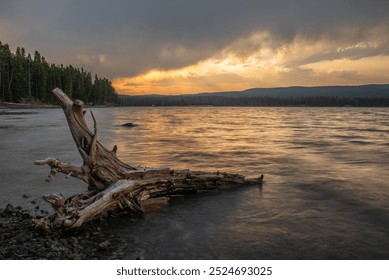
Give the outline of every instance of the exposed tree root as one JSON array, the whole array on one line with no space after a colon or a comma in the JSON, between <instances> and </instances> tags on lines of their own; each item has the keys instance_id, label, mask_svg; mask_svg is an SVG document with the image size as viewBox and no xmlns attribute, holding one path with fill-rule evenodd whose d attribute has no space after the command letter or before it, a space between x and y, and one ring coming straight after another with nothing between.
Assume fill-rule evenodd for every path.
<instances>
[{"instance_id":1,"label":"exposed tree root","mask_svg":"<svg viewBox=\"0 0 389 280\"><path fill-rule=\"evenodd\" d=\"M50 157L43 160L34 161L38 165L48 165L52 169L46 181L51 181L58 172L83 180L89 185L88 189L83 193L67 198L61 194L54 194L42 197L54 207L55 212L45 217L33 220L36 226L47 231L60 228L74 228L79 227L84 223L91 220L108 211L122 209L126 209L143 213L146 206L162 197L167 199L171 195L201 192L241 185L262 184L263 176L255 179L246 179L243 175L229 173L192 171L186 170L156 169L136 168L123 162L116 156L117 146L110 150L104 147L97 137L97 122L92 112L91 112L94 123L94 133L90 131L85 120L85 113L82 101L77 100L73 102L60 89L56 88L52 91L59 101L65 113L70 130L78 150L83 160L83 164L79 167L68 163L64 163L55 158Z\"/></svg>"}]
</instances>

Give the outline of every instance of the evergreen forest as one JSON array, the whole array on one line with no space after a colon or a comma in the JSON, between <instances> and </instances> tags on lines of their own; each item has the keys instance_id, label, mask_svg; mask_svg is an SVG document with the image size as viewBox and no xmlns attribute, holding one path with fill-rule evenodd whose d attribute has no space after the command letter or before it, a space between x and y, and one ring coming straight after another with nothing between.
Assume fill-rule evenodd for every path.
<instances>
[{"instance_id":1,"label":"evergreen forest","mask_svg":"<svg viewBox=\"0 0 389 280\"><path fill-rule=\"evenodd\" d=\"M39 102L51 104L55 102L54 97L51 92L54 88L59 87L72 99L79 99L90 104L112 104L117 102L117 95L110 81L106 78L102 78L95 75L93 79L91 73L83 69L76 68L71 65L66 66L50 63L36 50L32 56L29 52L28 55L23 47L17 47L16 52L12 52L8 44L4 44L0 41L0 100L3 102Z\"/></svg>"},{"instance_id":2,"label":"evergreen forest","mask_svg":"<svg viewBox=\"0 0 389 280\"><path fill-rule=\"evenodd\" d=\"M129 96L119 95L118 104L122 106L232 106L251 107L255 106L264 107L270 106L271 107L296 106L319 107L346 107L350 106L361 107L389 107L389 97L348 97L326 96L286 96L282 97L276 96L260 96L256 97L250 96L238 96L234 97L228 96L217 96L197 94L192 95L165 96L159 95Z\"/></svg>"}]
</instances>

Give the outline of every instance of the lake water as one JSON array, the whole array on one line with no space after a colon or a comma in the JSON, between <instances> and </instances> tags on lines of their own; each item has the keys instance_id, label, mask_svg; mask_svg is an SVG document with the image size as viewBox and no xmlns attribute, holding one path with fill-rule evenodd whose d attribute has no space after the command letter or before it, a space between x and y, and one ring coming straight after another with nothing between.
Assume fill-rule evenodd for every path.
<instances>
[{"instance_id":1,"label":"lake water","mask_svg":"<svg viewBox=\"0 0 389 280\"><path fill-rule=\"evenodd\" d=\"M121 251L121 257L132 259L140 255L149 259L389 259L389 108L255 108L189 107L159 108L130 108L93 108L98 124L99 139L109 148L117 144L119 158L134 165L180 169L238 172L250 177L264 174L265 182L262 189L255 186L227 191L174 198L164 210L137 217L120 217L112 220L110 234L111 245ZM48 166L34 166L34 160L54 156L63 161L80 164L81 160L72 139L62 110L58 109L0 111L0 209L10 202L28 209L37 214L48 207L40 197L47 193L62 192L68 195L83 191L86 186L79 180L65 178L61 173L49 184L44 181L49 172ZM124 128L120 124L134 122L136 127ZM120 249L122 243L127 244L126 250Z\"/></svg>"}]
</instances>

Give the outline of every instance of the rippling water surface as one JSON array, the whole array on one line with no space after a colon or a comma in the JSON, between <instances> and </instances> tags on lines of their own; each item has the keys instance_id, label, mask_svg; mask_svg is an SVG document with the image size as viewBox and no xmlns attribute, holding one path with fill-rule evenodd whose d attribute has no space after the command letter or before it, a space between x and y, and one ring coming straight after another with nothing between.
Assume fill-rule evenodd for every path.
<instances>
[{"instance_id":1,"label":"rippling water surface","mask_svg":"<svg viewBox=\"0 0 389 280\"><path fill-rule=\"evenodd\" d=\"M131 108L99 108L93 109L97 119L99 137L108 148L118 144L118 154L124 161L137 165L156 167L162 166L179 169L238 172L250 176L265 175L265 182L262 189L255 186L229 191L174 198L167 208L141 217L119 217L112 222L112 247L125 242L129 248L121 257L132 258L141 255L148 259L325 259L364 259L389 258L389 108L223 108L219 107ZM64 161L81 164L61 109L46 110L0 111L0 192L0 208L10 202L38 212L47 206L40 198L43 193L64 192L68 195L85 189L83 183L73 179L66 180L59 174L51 184L43 182L49 171L47 167L33 165L33 160L54 156ZM136 123L137 127L125 128L120 125L127 122Z\"/></svg>"}]
</instances>

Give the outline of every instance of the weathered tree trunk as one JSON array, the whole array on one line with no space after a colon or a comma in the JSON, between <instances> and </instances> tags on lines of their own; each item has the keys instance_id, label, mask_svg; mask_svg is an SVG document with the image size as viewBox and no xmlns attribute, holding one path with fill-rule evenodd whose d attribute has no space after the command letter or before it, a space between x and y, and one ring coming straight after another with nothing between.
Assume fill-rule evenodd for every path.
<instances>
[{"instance_id":1,"label":"weathered tree trunk","mask_svg":"<svg viewBox=\"0 0 389 280\"><path fill-rule=\"evenodd\" d=\"M202 172L198 171L162 169L136 168L123 162L116 156L117 146L115 145L112 150L106 149L97 138L97 125L96 120L91 112L94 123L94 132L92 133L86 123L83 102L79 100L72 102L63 91L57 88L52 91L60 103L66 116L70 130L78 150L83 160L83 166L79 167L68 163L64 163L55 158L50 157L43 160L34 161L38 165L49 165L52 169L46 181L51 181L58 172L81 179L89 185L88 189L83 193L67 198L61 194L54 194L42 197L53 206L55 212L45 217L33 220L36 226L45 230L60 228L73 228L78 227L87 222L110 210L124 209L126 208L138 212L144 212L146 206L161 197L167 200L170 195L200 192L240 185L246 185L256 183L262 184L262 177L255 179L247 179L240 174Z\"/></svg>"}]
</instances>

